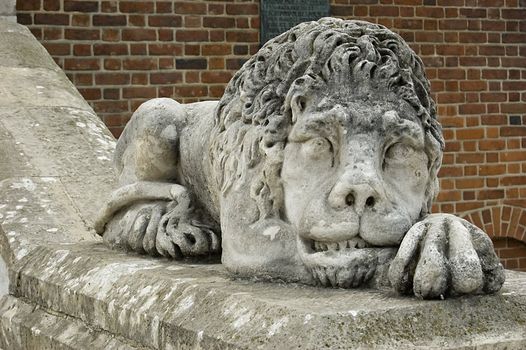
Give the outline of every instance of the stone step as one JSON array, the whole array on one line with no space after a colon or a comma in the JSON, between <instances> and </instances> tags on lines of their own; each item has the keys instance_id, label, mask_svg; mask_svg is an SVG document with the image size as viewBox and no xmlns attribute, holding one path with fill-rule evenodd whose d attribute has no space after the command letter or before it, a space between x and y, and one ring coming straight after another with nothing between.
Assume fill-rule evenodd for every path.
<instances>
[{"instance_id":1,"label":"stone step","mask_svg":"<svg viewBox=\"0 0 526 350\"><path fill-rule=\"evenodd\" d=\"M19 350L27 350L31 349L40 350L52 349L57 350L85 349L94 350L101 349L130 350L139 348L127 343L106 332L88 327L81 321L68 316L49 312L35 305L10 296L4 296L0 301L0 349Z\"/></svg>"}]
</instances>

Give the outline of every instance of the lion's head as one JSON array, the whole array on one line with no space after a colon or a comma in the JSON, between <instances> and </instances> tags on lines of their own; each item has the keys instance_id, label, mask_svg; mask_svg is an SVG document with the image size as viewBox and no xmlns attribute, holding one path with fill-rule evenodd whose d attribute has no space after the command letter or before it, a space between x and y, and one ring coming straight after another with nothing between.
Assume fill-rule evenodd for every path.
<instances>
[{"instance_id":1,"label":"lion's head","mask_svg":"<svg viewBox=\"0 0 526 350\"><path fill-rule=\"evenodd\" d=\"M355 260L367 261L375 249L398 245L406 232L417 220L430 211L431 204L438 191L437 177L444 143L422 63L401 37L382 26L365 22L325 18L318 21L300 24L265 44L242 68L231 81L215 112L215 136L212 147L212 165L216 170L218 186L227 194L250 170L257 175L250 179L250 197L257 203L258 215L254 220L277 218L291 224L296 232L300 258L322 283L343 286L360 283L368 278L369 270L357 271L353 264Z\"/></svg>"}]
</instances>

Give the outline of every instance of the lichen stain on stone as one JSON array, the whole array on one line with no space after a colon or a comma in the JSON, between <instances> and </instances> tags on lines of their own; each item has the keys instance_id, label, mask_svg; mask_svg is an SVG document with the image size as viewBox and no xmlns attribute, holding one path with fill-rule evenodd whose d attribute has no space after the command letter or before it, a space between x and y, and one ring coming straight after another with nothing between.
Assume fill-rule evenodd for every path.
<instances>
[{"instance_id":1,"label":"lichen stain on stone","mask_svg":"<svg viewBox=\"0 0 526 350\"><path fill-rule=\"evenodd\" d=\"M173 312L175 316L178 316L190 309L194 304L195 296L193 295L188 295L180 301L178 305Z\"/></svg>"},{"instance_id":2,"label":"lichen stain on stone","mask_svg":"<svg viewBox=\"0 0 526 350\"><path fill-rule=\"evenodd\" d=\"M16 189L24 189L31 192L35 190L36 189L36 185L31 179L27 178L23 178L19 181L21 182L15 182L11 184L11 188Z\"/></svg>"},{"instance_id":3,"label":"lichen stain on stone","mask_svg":"<svg viewBox=\"0 0 526 350\"><path fill-rule=\"evenodd\" d=\"M286 325L289 321L289 318L285 316L285 317L280 318L280 319L272 324L269 328L269 330L267 334L268 337L271 337L280 331L280 329Z\"/></svg>"}]
</instances>

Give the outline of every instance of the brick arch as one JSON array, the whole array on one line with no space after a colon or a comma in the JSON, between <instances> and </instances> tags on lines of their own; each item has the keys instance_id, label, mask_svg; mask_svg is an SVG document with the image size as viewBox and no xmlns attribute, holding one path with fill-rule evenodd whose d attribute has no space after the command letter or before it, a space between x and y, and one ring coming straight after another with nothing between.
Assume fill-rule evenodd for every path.
<instances>
[{"instance_id":1,"label":"brick arch","mask_svg":"<svg viewBox=\"0 0 526 350\"><path fill-rule=\"evenodd\" d=\"M506 201L504 204L488 207L481 208L477 210L465 213L462 217L484 230L493 240L501 238L511 238L526 243L526 205L520 201Z\"/></svg>"}]
</instances>

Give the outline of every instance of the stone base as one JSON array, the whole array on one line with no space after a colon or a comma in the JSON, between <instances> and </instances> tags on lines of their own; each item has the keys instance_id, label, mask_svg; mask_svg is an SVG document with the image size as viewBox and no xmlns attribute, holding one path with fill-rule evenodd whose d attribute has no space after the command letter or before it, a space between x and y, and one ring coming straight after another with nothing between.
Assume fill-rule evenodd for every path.
<instances>
[{"instance_id":1,"label":"stone base","mask_svg":"<svg viewBox=\"0 0 526 350\"><path fill-rule=\"evenodd\" d=\"M394 349L421 348L462 349L524 349L526 345L526 274L508 271L506 284L498 295L452 299L441 301L424 301L409 297L399 297L389 291L341 290L230 279L220 264L200 265L148 258L110 251L98 242L50 247L41 246L21 261L13 272L16 285L11 285L11 296L4 297L0 311L0 325L4 335L0 345L9 349L28 348L16 340L35 341L45 338L49 344L67 344L68 348L81 349L90 344L90 349L107 348L108 334L120 340L127 348L142 347L157 349L210 349L214 348L253 349L279 349L290 348L313 349L383 348ZM53 325L66 325L71 331L71 344L64 340L64 328ZM27 313L32 309L39 310L32 316ZM87 343L78 340L92 339Z\"/></svg>"}]
</instances>

